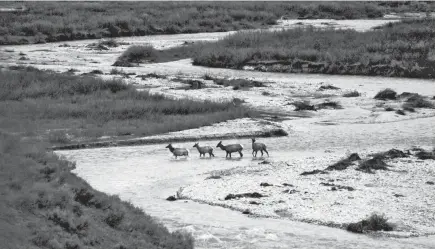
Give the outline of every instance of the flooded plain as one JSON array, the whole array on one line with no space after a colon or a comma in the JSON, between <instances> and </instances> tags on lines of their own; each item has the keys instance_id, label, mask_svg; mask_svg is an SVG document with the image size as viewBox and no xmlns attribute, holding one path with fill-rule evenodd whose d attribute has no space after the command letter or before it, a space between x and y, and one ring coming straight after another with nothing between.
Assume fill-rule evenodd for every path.
<instances>
[{"instance_id":1,"label":"flooded plain","mask_svg":"<svg viewBox=\"0 0 435 249\"><path fill-rule=\"evenodd\" d=\"M182 229L194 235L197 248L419 248L435 248L435 236L403 238L376 237L349 233L340 229L282 219L251 217L226 208L182 200L171 202L164 200L171 195L175 195L179 189L204 180L210 171L249 166L259 162L250 155L250 140L225 140L224 143L239 142L245 145L245 155L241 160L234 154L232 160L225 159L224 152L215 147L219 141L207 141L215 150L216 157L199 159L198 153L192 148L190 158L174 160L164 144L63 151L56 152L77 163L76 174L84 179L97 190L116 195L142 208L172 230ZM399 78L268 73L192 66L190 59L166 63L143 64L130 68L122 68L123 72L139 74L156 73L168 76L198 78L206 74L219 77L238 78L248 78L268 82L266 87L247 91L234 91L228 88L210 88L188 91L172 89L168 80L130 78L125 81L173 96L217 100L236 97L244 99L251 106L261 109L274 109L284 113L294 110L287 103L291 100L309 97L313 102L326 97L341 101L344 108L340 110L324 110L317 112L310 118L292 118L279 123L290 135L286 137L261 139L269 146L270 160L277 162L323 156L326 150L335 155L344 155L348 150L374 152L396 148L404 149L414 146L432 147L435 143L435 133L432 125L435 121L435 112L426 109L403 117L382 111L373 97L378 91L389 87L399 92L414 92L426 95L435 95L434 80L403 79ZM91 49L88 45L99 40L91 40L16 46L5 46L0 49L1 66L26 65L62 72L72 69L77 70L76 75L94 70L102 70L104 78L115 77L109 73L115 60L129 45L150 44L157 48L167 48L193 41L215 41L233 32L221 33L210 33L117 38L116 40L127 44L105 51ZM363 31L391 20L383 20L370 23L365 20L342 21L318 20L313 25L336 26ZM321 84L332 84L342 89L335 92L324 92L322 97L312 97ZM356 89L363 94L361 98L342 98L341 93ZM273 28L291 28L300 24L283 22L282 26ZM193 142L176 144L180 146L193 147ZM270 92L269 96L263 95L264 90ZM297 20L307 24L313 21ZM19 60L23 55L28 59Z\"/></svg>"}]
</instances>

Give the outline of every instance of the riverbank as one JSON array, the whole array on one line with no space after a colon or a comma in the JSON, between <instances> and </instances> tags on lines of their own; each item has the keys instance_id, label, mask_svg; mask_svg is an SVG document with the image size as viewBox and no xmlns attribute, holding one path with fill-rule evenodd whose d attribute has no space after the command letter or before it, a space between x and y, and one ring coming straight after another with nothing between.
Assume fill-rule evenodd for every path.
<instances>
[{"instance_id":1,"label":"riverbank","mask_svg":"<svg viewBox=\"0 0 435 249\"><path fill-rule=\"evenodd\" d=\"M46 153L45 145L37 142L24 141L19 137L0 132L0 221L0 240L3 248L127 248L139 246L145 248L182 248L189 249L193 248L193 239L189 234L181 232L171 232L157 221L129 202L121 201L118 196L108 195L93 188L81 178L71 172L76 167L75 163L67 161L52 153Z\"/></svg>"},{"instance_id":2,"label":"riverbank","mask_svg":"<svg viewBox=\"0 0 435 249\"><path fill-rule=\"evenodd\" d=\"M359 32L352 30L345 30L306 28L298 28L278 31L240 32L227 37L215 43L204 46L200 52L194 53L193 60L194 65L263 71L264 72L336 74L347 75L364 75L371 76L376 75L392 77L425 78L435 78L434 64L435 58L433 53L434 43L435 20L429 19L404 20L379 27L375 30L364 32Z\"/></svg>"}]
</instances>

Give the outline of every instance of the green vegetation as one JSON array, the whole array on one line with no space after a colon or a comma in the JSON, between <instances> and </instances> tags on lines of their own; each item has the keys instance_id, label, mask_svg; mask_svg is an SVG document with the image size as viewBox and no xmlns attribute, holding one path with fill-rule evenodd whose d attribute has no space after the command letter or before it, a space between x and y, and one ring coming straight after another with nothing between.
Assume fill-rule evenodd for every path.
<instances>
[{"instance_id":1,"label":"green vegetation","mask_svg":"<svg viewBox=\"0 0 435 249\"><path fill-rule=\"evenodd\" d=\"M366 75L374 75L425 78L435 78L435 19L420 19L418 20L407 20L397 23L390 23L377 30L365 32L359 32L351 30L321 30L313 28L303 28L280 31L267 31L255 32L249 31L239 32L215 43L209 44L194 57L194 64L203 66L241 69L245 66L251 66L255 69L262 71L285 72L293 73L297 72L312 73Z\"/></svg>"},{"instance_id":2,"label":"green vegetation","mask_svg":"<svg viewBox=\"0 0 435 249\"><path fill-rule=\"evenodd\" d=\"M147 215L140 209L127 202L123 202L116 196L110 196L92 189L85 181L70 172L76 166L72 163L64 160L52 153L45 153L45 144L31 142L17 136L13 136L0 131L0 221L0 239L3 248L51 248L55 249L70 248L121 248L186 249L193 248L193 240L189 235L178 232L171 233L151 217Z\"/></svg>"},{"instance_id":3,"label":"green vegetation","mask_svg":"<svg viewBox=\"0 0 435 249\"><path fill-rule=\"evenodd\" d=\"M31 137L42 137L54 143L64 143L83 138L97 138L104 135L111 136L120 136L125 135L144 136L199 127L227 120L254 115L251 111L234 102L224 103L217 103L208 101L178 100L169 99L161 95L154 95L144 91L139 91L119 80L103 80L89 76L78 76L45 72L26 67L26 71L0 71L0 88L5 90L0 92L0 128L5 131L22 134Z\"/></svg>"},{"instance_id":4,"label":"green vegetation","mask_svg":"<svg viewBox=\"0 0 435 249\"><path fill-rule=\"evenodd\" d=\"M347 229L348 231L356 233L364 233L372 231L381 231L379 230L387 231L391 231L393 230L393 226L389 223L388 224L388 220L384 215L374 214L373 214L369 217L361 221L356 223L352 223L348 224Z\"/></svg>"},{"instance_id":5,"label":"green vegetation","mask_svg":"<svg viewBox=\"0 0 435 249\"><path fill-rule=\"evenodd\" d=\"M386 13L395 12L422 12L435 10L435 4L430 2L415 2L410 2L84 2L36 2L14 3L6 2L0 3L0 7L17 7L24 5L27 10L19 12L2 12L0 20L0 45L36 43L98 38L140 35L167 34L207 32L214 32L258 28L274 24L281 18L298 18L311 19L322 18L345 19L378 18Z\"/></svg>"}]
</instances>

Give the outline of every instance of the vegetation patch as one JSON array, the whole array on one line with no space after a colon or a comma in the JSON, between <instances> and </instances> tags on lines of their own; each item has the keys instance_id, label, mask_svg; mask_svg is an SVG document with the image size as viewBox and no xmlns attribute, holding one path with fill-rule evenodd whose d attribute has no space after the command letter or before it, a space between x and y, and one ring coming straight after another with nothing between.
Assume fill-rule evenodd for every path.
<instances>
[{"instance_id":1,"label":"vegetation patch","mask_svg":"<svg viewBox=\"0 0 435 249\"><path fill-rule=\"evenodd\" d=\"M353 91L351 91L343 94L343 97L358 97L362 95L357 91L355 90Z\"/></svg>"},{"instance_id":2,"label":"vegetation patch","mask_svg":"<svg viewBox=\"0 0 435 249\"><path fill-rule=\"evenodd\" d=\"M322 103L316 105L316 109L318 110L323 109L342 109L342 106L338 103L340 102L334 101L326 101Z\"/></svg>"},{"instance_id":3,"label":"vegetation patch","mask_svg":"<svg viewBox=\"0 0 435 249\"><path fill-rule=\"evenodd\" d=\"M135 136L144 136L199 127L236 118L256 116L255 112L232 102L217 103L209 101L177 100L167 98L161 95L151 94L146 91L137 91L133 86L125 84L122 80L107 80L86 76L79 76L30 70L20 71L0 71L0 87L5 90L0 92L0 128L10 132L32 134L33 137L42 137L53 142L66 143L70 140L81 138L91 139L103 136L116 136L128 134ZM47 130L60 130L55 132L46 133Z\"/></svg>"},{"instance_id":4,"label":"vegetation patch","mask_svg":"<svg viewBox=\"0 0 435 249\"><path fill-rule=\"evenodd\" d=\"M386 159L403 158L408 157L408 154L407 154L400 150L395 149L391 149L385 152L382 152L374 154L373 157L375 157L381 159Z\"/></svg>"},{"instance_id":5,"label":"vegetation patch","mask_svg":"<svg viewBox=\"0 0 435 249\"><path fill-rule=\"evenodd\" d=\"M17 136L13 136L1 131L0 136L0 198L0 216L8 222L1 222L1 228L9 232L0 234L0 239L4 248L32 248L36 247L47 248L111 248L118 243L133 247L156 249L171 248L189 249L193 248L193 238L189 235L178 232L170 232L158 222L138 208L127 202L122 201L116 196L109 196L93 189L83 180L71 172L75 164L59 158L56 154L45 152L46 144L27 139Z\"/></svg>"},{"instance_id":6,"label":"vegetation patch","mask_svg":"<svg viewBox=\"0 0 435 249\"><path fill-rule=\"evenodd\" d=\"M383 215L376 214L372 214L371 216L366 219L363 220L356 223L351 223L347 225L347 231L348 231L356 233L366 233L372 231L391 231L393 230L393 226L389 223L388 224L388 219Z\"/></svg>"},{"instance_id":7,"label":"vegetation patch","mask_svg":"<svg viewBox=\"0 0 435 249\"><path fill-rule=\"evenodd\" d=\"M393 90L388 88L379 92L375 95L374 99L383 100L395 100L397 97L397 93Z\"/></svg>"},{"instance_id":8,"label":"vegetation patch","mask_svg":"<svg viewBox=\"0 0 435 249\"><path fill-rule=\"evenodd\" d=\"M379 75L393 77L435 78L435 62L434 49L435 23L430 19L412 19L386 25L378 30L363 32L358 32L354 30L324 30L311 27L276 31L263 31L257 32L247 31L234 34L205 47L192 58L195 65L241 69L248 65L256 70L270 72L342 74L349 75Z\"/></svg>"},{"instance_id":9,"label":"vegetation patch","mask_svg":"<svg viewBox=\"0 0 435 249\"><path fill-rule=\"evenodd\" d=\"M342 190L342 189L350 191L354 191L355 189L352 187L348 186L338 185L331 183L326 182L325 184L325 182L321 182L320 185L326 186L330 186L332 188L329 190L333 191Z\"/></svg>"},{"instance_id":10,"label":"vegetation patch","mask_svg":"<svg viewBox=\"0 0 435 249\"><path fill-rule=\"evenodd\" d=\"M295 111L299 111L306 110L316 111L316 110L315 106L310 104L310 102L305 100L306 101L296 101L288 104L295 106Z\"/></svg>"},{"instance_id":11,"label":"vegetation patch","mask_svg":"<svg viewBox=\"0 0 435 249\"><path fill-rule=\"evenodd\" d=\"M237 199L242 198L259 198L266 197L266 196L261 194L257 192L254 192L250 193L234 194L228 194L225 198L225 200Z\"/></svg>"},{"instance_id":12,"label":"vegetation patch","mask_svg":"<svg viewBox=\"0 0 435 249\"><path fill-rule=\"evenodd\" d=\"M435 106L433 102L426 100L423 96L416 94L411 96L410 96L402 106L404 108L410 109L413 108L428 108L432 109L435 108Z\"/></svg>"},{"instance_id":13,"label":"vegetation patch","mask_svg":"<svg viewBox=\"0 0 435 249\"><path fill-rule=\"evenodd\" d=\"M131 67L139 63L159 63L172 61L184 59L194 57L207 43L197 43L184 46L181 46L163 50L158 50L154 48L150 45L142 46L144 45L134 45L129 47L117 60L112 66Z\"/></svg>"},{"instance_id":14,"label":"vegetation patch","mask_svg":"<svg viewBox=\"0 0 435 249\"><path fill-rule=\"evenodd\" d=\"M114 37L206 32L218 32L243 29L264 28L274 24L279 19L354 19L381 18L385 13L422 12L430 12L435 10L435 5L430 2L415 2L409 3L385 2L312 2L308 4L303 2L177 2L165 3L153 1L149 2L138 2L132 7L131 3L123 2L111 2L107 3L93 2L82 3L74 2L61 3L55 2L46 2L42 3L28 2L24 4L27 9L17 12L2 12L3 20L0 39L0 45L24 44L33 43L56 42L72 40L110 38ZM2 6L9 7L15 3L3 3Z\"/></svg>"},{"instance_id":15,"label":"vegetation patch","mask_svg":"<svg viewBox=\"0 0 435 249\"><path fill-rule=\"evenodd\" d=\"M325 170L331 171L334 170L344 170L346 169L356 161L361 160L361 159L357 153L353 153L346 158L345 158L327 167Z\"/></svg>"},{"instance_id":16,"label":"vegetation patch","mask_svg":"<svg viewBox=\"0 0 435 249\"><path fill-rule=\"evenodd\" d=\"M329 85L324 85L320 86L318 90L320 91L329 90L337 90L341 88L332 85L328 84Z\"/></svg>"},{"instance_id":17,"label":"vegetation patch","mask_svg":"<svg viewBox=\"0 0 435 249\"><path fill-rule=\"evenodd\" d=\"M433 150L432 152L428 151L418 151L415 155L418 159L423 160L428 160L430 159L435 160L435 153Z\"/></svg>"},{"instance_id":18,"label":"vegetation patch","mask_svg":"<svg viewBox=\"0 0 435 249\"><path fill-rule=\"evenodd\" d=\"M367 173L374 173L374 170L389 170L388 167L389 167L382 159L382 158L377 157L373 157L373 158L366 160L362 161L357 169L358 170Z\"/></svg>"},{"instance_id":19,"label":"vegetation patch","mask_svg":"<svg viewBox=\"0 0 435 249\"><path fill-rule=\"evenodd\" d=\"M327 174L329 173L323 170L314 170L312 171L305 171L300 174L300 175L304 176L306 175L321 174Z\"/></svg>"},{"instance_id":20,"label":"vegetation patch","mask_svg":"<svg viewBox=\"0 0 435 249\"><path fill-rule=\"evenodd\" d=\"M265 85L261 82L252 80L242 79L218 79L216 78L212 80L218 85L225 86L225 87L232 86L233 90L246 89L246 88L259 87L265 87Z\"/></svg>"}]
</instances>

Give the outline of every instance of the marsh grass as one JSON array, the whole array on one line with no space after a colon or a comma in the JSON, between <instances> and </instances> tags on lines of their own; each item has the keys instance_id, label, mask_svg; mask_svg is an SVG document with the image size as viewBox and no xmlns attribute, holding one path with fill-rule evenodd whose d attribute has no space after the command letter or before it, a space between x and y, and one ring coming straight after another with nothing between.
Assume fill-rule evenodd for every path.
<instances>
[{"instance_id":1,"label":"marsh grass","mask_svg":"<svg viewBox=\"0 0 435 249\"><path fill-rule=\"evenodd\" d=\"M178 232L172 233L140 209L127 202L123 202L116 196L109 196L93 189L83 180L70 172L76 165L45 151L46 145L39 142L23 141L21 137L9 135L0 131L0 186L0 219L7 222L0 222L0 230L9 232L0 234L3 248L111 248L118 243L128 246L135 246L154 249L163 248L175 248L186 249L193 248L193 241L192 236Z\"/></svg>"},{"instance_id":2,"label":"marsh grass","mask_svg":"<svg viewBox=\"0 0 435 249\"><path fill-rule=\"evenodd\" d=\"M367 218L361 221L356 223L352 223L348 224L347 229L348 231L356 233L364 233L372 231L391 231L393 230L393 226L389 223L387 218L383 215L377 214L374 213Z\"/></svg>"},{"instance_id":3,"label":"marsh grass","mask_svg":"<svg viewBox=\"0 0 435 249\"><path fill-rule=\"evenodd\" d=\"M144 91L139 92L133 87L120 80L104 80L87 76L76 76L38 71L0 71L1 88L7 90L0 93L0 128L7 131L40 135L53 142L65 143L76 138L94 136L99 137L104 135L109 136L129 135L144 136L199 127L228 120L255 115L255 113L232 102L224 103L217 103L209 101L177 100L167 98L161 95L154 95ZM53 131L46 135L46 130L61 130Z\"/></svg>"},{"instance_id":4,"label":"marsh grass","mask_svg":"<svg viewBox=\"0 0 435 249\"><path fill-rule=\"evenodd\" d=\"M405 20L401 22L388 24L376 31L359 32L352 30L321 30L310 27L277 31L245 31L236 33L203 48L193 59L193 63L197 65L240 69L247 65L254 66L257 70L287 72L323 73L330 74L377 75L404 77L435 78L435 58L434 54L435 48L435 21L431 19L419 19L417 20Z\"/></svg>"},{"instance_id":5,"label":"marsh grass","mask_svg":"<svg viewBox=\"0 0 435 249\"><path fill-rule=\"evenodd\" d=\"M384 13L397 12L430 11L435 9L435 5L430 2L418 2L393 4L372 2L314 2L308 3L300 2L161 2L100 2L88 2L84 3L72 2L63 3L53 2L45 2L41 3L31 2L25 2L27 10L19 13L2 13L3 17L0 22L0 44L19 44L87 39L107 38L125 36L206 32L216 32L256 28L261 28L275 23L280 18L294 18L315 19L322 18L343 19L380 18ZM1 6L9 7L15 3L0 3Z\"/></svg>"}]
</instances>

